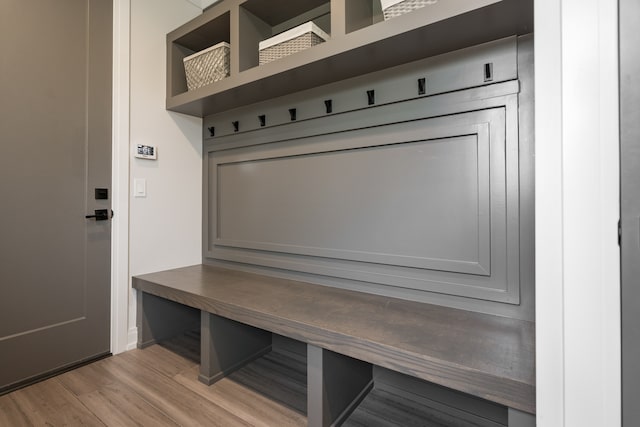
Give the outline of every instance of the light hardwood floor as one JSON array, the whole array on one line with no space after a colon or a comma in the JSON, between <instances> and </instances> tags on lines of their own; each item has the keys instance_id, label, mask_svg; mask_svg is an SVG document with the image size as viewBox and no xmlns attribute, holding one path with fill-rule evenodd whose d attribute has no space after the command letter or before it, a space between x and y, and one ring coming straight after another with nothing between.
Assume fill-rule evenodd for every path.
<instances>
[{"instance_id":1,"label":"light hardwood floor","mask_svg":"<svg viewBox=\"0 0 640 427\"><path fill-rule=\"evenodd\" d=\"M306 367L301 361L272 352L210 387L197 382L198 366L197 359L182 351L180 355L158 344L142 350L134 350L102 360L6 395L0 397L0 427L40 426L219 426L223 427L244 426L306 426Z\"/></svg>"},{"instance_id":2,"label":"light hardwood floor","mask_svg":"<svg viewBox=\"0 0 640 427\"><path fill-rule=\"evenodd\" d=\"M135 350L107 358L0 397L0 427L45 426L217 426L224 427L247 426L273 427L306 426L307 382L305 361L282 353L272 352L254 361L208 388L198 381L199 336L188 335L142 350ZM375 387L345 423L343 427L499 427L493 423L478 424L453 417L434 408L417 398L409 399Z\"/></svg>"}]
</instances>

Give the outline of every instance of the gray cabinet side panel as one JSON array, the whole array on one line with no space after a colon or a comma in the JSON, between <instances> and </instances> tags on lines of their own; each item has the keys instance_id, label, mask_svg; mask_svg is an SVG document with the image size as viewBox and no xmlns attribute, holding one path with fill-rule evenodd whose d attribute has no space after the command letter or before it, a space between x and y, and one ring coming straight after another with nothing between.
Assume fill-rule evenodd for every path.
<instances>
[{"instance_id":1,"label":"gray cabinet side panel","mask_svg":"<svg viewBox=\"0 0 640 427\"><path fill-rule=\"evenodd\" d=\"M620 0L620 104L621 148L621 219L622 233L621 248L622 292L622 383L623 427L637 426L640 421L640 406L637 401L640 394L640 329L637 325L640 321L640 160L640 80L640 55L637 45L637 29L640 24L640 3L636 0Z\"/></svg>"},{"instance_id":2,"label":"gray cabinet side panel","mask_svg":"<svg viewBox=\"0 0 640 427\"><path fill-rule=\"evenodd\" d=\"M519 146L519 197L520 251L520 305L524 317L532 320L535 316L535 189L534 181L535 159L534 112L535 101L534 96L534 38L532 34L518 38L518 71L520 86L520 92L518 98Z\"/></svg>"},{"instance_id":3,"label":"gray cabinet side panel","mask_svg":"<svg viewBox=\"0 0 640 427\"><path fill-rule=\"evenodd\" d=\"M526 413L510 408L509 409L509 414L508 427L536 427L536 416L531 414Z\"/></svg>"}]
</instances>

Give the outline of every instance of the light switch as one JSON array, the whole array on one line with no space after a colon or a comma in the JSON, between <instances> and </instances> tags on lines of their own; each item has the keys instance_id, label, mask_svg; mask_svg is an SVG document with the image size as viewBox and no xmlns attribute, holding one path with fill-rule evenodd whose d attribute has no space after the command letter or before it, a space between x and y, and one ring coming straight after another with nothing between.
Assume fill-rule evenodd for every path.
<instances>
[{"instance_id":1,"label":"light switch","mask_svg":"<svg viewBox=\"0 0 640 427\"><path fill-rule=\"evenodd\" d=\"M142 198L146 197L146 179L138 178L134 180L134 197L138 198Z\"/></svg>"}]
</instances>

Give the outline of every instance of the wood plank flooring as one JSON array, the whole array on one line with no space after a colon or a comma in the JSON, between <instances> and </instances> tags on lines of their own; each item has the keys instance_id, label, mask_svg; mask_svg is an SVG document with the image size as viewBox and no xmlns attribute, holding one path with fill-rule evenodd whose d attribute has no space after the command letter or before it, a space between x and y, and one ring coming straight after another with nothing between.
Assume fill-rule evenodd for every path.
<instances>
[{"instance_id":1,"label":"wood plank flooring","mask_svg":"<svg viewBox=\"0 0 640 427\"><path fill-rule=\"evenodd\" d=\"M219 426L223 427L246 426L306 426L306 367L301 361L273 352L254 362L210 387L197 382L198 362L187 353L178 354L160 345L155 345L143 350L135 350L105 359L0 397L0 427L40 426Z\"/></svg>"},{"instance_id":2,"label":"wood plank flooring","mask_svg":"<svg viewBox=\"0 0 640 427\"><path fill-rule=\"evenodd\" d=\"M306 426L307 382L305 361L284 353L272 352L258 359L209 387L197 381L198 371L198 336L185 336L140 350L134 350L93 363L42 382L0 397L0 427L45 426L222 426L292 427ZM497 427L497 424L477 423L457 419L450 414L428 406L415 399L410 399L375 387L345 423L344 427Z\"/></svg>"}]
</instances>

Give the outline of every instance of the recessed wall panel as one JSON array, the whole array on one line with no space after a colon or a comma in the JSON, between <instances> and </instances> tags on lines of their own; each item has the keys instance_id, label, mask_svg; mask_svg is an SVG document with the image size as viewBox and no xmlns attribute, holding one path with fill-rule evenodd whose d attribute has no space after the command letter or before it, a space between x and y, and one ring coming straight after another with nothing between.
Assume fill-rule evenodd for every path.
<instances>
[{"instance_id":1,"label":"recessed wall panel","mask_svg":"<svg viewBox=\"0 0 640 427\"><path fill-rule=\"evenodd\" d=\"M399 141L391 135L374 136L370 141L374 145L317 153L286 155L264 159L231 161L217 165L217 203L218 211L216 245L379 263L402 266L489 275L490 267L489 217L486 208L489 203L489 155L486 130L484 134L454 135L442 138L413 141ZM341 140L340 134L326 137Z\"/></svg>"},{"instance_id":2,"label":"recessed wall panel","mask_svg":"<svg viewBox=\"0 0 640 427\"><path fill-rule=\"evenodd\" d=\"M224 137L219 141L225 148L238 143L238 148L220 149L208 144L206 191L208 195L206 256L210 258L359 282L361 290L367 283L415 292L424 292L518 304L519 297L518 230L517 214L518 200L517 152L507 138L516 128L509 120L514 102L491 108L385 123L396 104L368 111L379 119L379 125L344 130L345 124L365 111L324 118L311 126L301 126L298 135L276 129ZM430 105L428 100L415 100L401 106L409 117Z\"/></svg>"}]
</instances>

